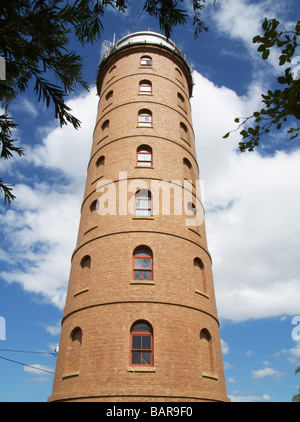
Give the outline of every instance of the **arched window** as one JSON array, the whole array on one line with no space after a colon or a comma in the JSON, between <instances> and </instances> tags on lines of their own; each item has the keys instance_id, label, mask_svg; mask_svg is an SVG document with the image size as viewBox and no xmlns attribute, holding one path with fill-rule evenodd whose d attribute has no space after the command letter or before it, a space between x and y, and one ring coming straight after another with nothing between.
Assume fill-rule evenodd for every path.
<instances>
[{"instance_id":1,"label":"arched window","mask_svg":"<svg viewBox=\"0 0 300 422\"><path fill-rule=\"evenodd\" d=\"M104 174L105 156L101 155L96 161L96 165L94 171L94 178L100 178Z\"/></svg>"},{"instance_id":2,"label":"arched window","mask_svg":"<svg viewBox=\"0 0 300 422\"><path fill-rule=\"evenodd\" d=\"M139 84L139 93L142 94L151 94L152 92L152 85L151 81L147 80L141 80Z\"/></svg>"},{"instance_id":3,"label":"arched window","mask_svg":"<svg viewBox=\"0 0 300 422\"><path fill-rule=\"evenodd\" d=\"M87 255L83 257L80 263L81 268L84 269L90 269L91 263L91 257L88 255Z\"/></svg>"},{"instance_id":4,"label":"arched window","mask_svg":"<svg viewBox=\"0 0 300 422\"><path fill-rule=\"evenodd\" d=\"M184 174L184 178L188 180L193 180L193 172L192 165L188 159L186 158L183 159Z\"/></svg>"},{"instance_id":5,"label":"arched window","mask_svg":"<svg viewBox=\"0 0 300 422\"><path fill-rule=\"evenodd\" d=\"M213 372L215 371L214 356L213 350L212 339L210 334L208 330L204 328L204 329L201 330L200 335L200 344L201 358L203 371Z\"/></svg>"},{"instance_id":6,"label":"arched window","mask_svg":"<svg viewBox=\"0 0 300 422\"><path fill-rule=\"evenodd\" d=\"M153 332L152 328L148 322L144 321L138 321L132 325L130 332L130 364L134 366L136 365L143 366L153 366Z\"/></svg>"},{"instance_id":7,"label":"arched window","mask_svg":"<svg viewBox=\"0 0 300 422\"><path fill-rule=\"evenodd\" d=\"M91 265L91 257L88 255L86 255L81 259L80 264L80 270L76 278L76 287L75 291L74 296L76 296L84 290L81 289L83 289L87 290L90 282L90 278L91 274L90 275Z\"/></svg>"},{"instance_id":8,"label":"arched window","mask_svg":"<svg viewBox=\"0 0 300 422\"><path fill-rule=\"evenodd\" d=\"M135 195L135 215L139 217L140 216L148 217L152 215L152 203L151 192L146 189L140 189Z\"/></svg>"},{"instance_id":9,"label":"arched window","mask_svg":"<svg viewBox=\"0 0 300 422\"><path fill-rule=\"evenodd\" d=\"M150 146L144 145L142 145L137 148L137 166L151 166L152 164L152 149Z\"/></svg>"},{"instance_id":10,"label":"arched window","mask_svg":"<svg viewBox=\"0 0 300 422\"><path fill-rule=\"evenodd\" d=\"M109 120L105 120L103 124L101 126L102 131L104 131L109 128Z\"/></svg>"},{"instance_id":11,"label":"arched window","mask_svg":"<svg viewBox=\"0 0 300 422\"><path fill-rule=\"evenodd\" d=\"M68 372L78 371L80 366L80 356L82 341L82 332L81 328L77 327L75 327L70 334L67 360L67 368L66 368Z\"/></svg>"},{"instance_id":12,"label":"arched window","mask_svg":"<svg viewBox=\"0 0 300 422\"><path fill-rule=\"evenodd\" d=\"M187 127L182 121L180 124L180 136L182 139L188 143L190 143L189 134L189 132Z\"/></svg>"},{"instance_id":13,"label":"arched window","mask_svg":"<svg viewBox=\"0 0 300 422\"><path fill-rule=\"evenodd\" d=\"M113 90L110 90L106 95L106 100L108 100L112 98L113 96Z\"/></svg>"},{"instance_id":14,"label":"arched window","mask_svg":"<svg viewBox=\"0 0 300 422\"><path fill-rule=\"evenodd\" d=\"M191 202L188 202L187 205L187 210L189 215L193 215L196 214L196 209L195 205Z\"/></svg>"},{"instance_id":15,"label":"arched window","mask_svg":"<svg viewBox=\"0 0 300 422\"><path fill-rule=\"evenodd\" d=\"M111 69L109 70L109 74L113 73L116 69L116 65L113 65Z\"/></svg>"},{"instance_id":16,"label":"arched window","mask_svg":"<svg viewBox=\"0 0 300 422\"><path fill-rule=\"evenodd\" d=\"M182 108L185 112L186 110L186 103L184 98L182 94L178 92L177 95L177 102L178 106Z\"/></svg>"},{"instance_id":17,"label":"arched window","mask_svg":"<svg viewBox=\"0 0 300 422\"><path fill-rule=\"evenodd\" d=\"M176 67L175 70L175 78L181 82L181 84L183 79L181 71Z\"/></svg>"},{"instance_id":18,"label":"arched window","mask_svg":"<svg viewBox=\"0 0 300 422\"><path fill-rule=\"evenodd\" d=\"M106 157L102 156L98 158L96 162L97 169L98 168L103 168L103 167L105 163L105 158Z\"/></svg>"},{"instance_id":19,"label":"arched window","mask_svg":"<svg viewBox=\"0 0 300 422\"><path fill-rule=\"evenodd\" d=\"M91 203L90 207L90 211L92 212L96 211L97 205L97 200L95 200Z\"/></svg>"},{"instance_id":20,"label":"arched window","mask_svg":"<svg viewBox=\"0 0 300 422\"><path fill-rule=\"evenodd\" d=\"M207 293L206 278L204 265L201 259L197 257L196 257L193 264L194 266L194 272L196 281L196 285L198 289L199 289L205 293Z\"/></svg>"},{"instance_id":21,"label":"arched window","mask_svg":"<svg viewBox=\"0 0 300 422\"><path fill-rule=\"evenodd\" d=\"M76 327L76 329L75 327L71 333L71 340L73 343L78 342L81 346L82 340L82 330L78 327Z\"/></svg>"},{"instance_id":22,"label":"arched window","mask_svg":"<svg viewBox=\"0 0 300 422\"><path fill-rule=\"evenodd\" d=\"M151 126L152 126L152 113L151 111L146 109L143 109L139 111L138 116L138 126L146 127Z\"/></svg>"},{"instance_id":23,"label":"arched window","mask_svg":"<svg viewBox=\"0 0 300 422\"><path fill-rule=\"evenodd\" d=\"M151 249L145 246L141 246L136 248L133 254L133 280L141 280L149 281L153 280L153 257Z\"/></svg>"},{"instance_id":24,"label":"arched window","mask_svg":"<svg viewBox=\"0 0 300 422\"><path fill-rule=\"evenodd\" d=\"M140 66L143 67L151 67L152 65L152 58L149 56L142 56L140 60Z\"/></svg>"}]
</instances>

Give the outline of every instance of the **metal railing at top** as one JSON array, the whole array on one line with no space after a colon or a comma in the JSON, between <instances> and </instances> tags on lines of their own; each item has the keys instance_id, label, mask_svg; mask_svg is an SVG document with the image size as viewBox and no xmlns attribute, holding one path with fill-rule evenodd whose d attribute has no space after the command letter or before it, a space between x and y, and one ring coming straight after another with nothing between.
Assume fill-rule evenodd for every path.
<instances>
[{"instance_id":1,"label":"metal railing at top","mask_svg":"<svg viewBox=\"0 0 300 422\"><path fill-rule=\"evenodd\" d=\"M118 50L118 47L126 37L138 33L149 32L149 34L153 33L161 36L162 37L166 37L156 28L145 27L143 28L136 28L133 30L127 30L122 33L121 37L116 40L115 33L112 42L107 40L103 41L100 54L100 58L99 65L104 60L112 53ZM190 70L193 79L192 71L192 67L190 62L187 57L178 46L177 44L170 39L166 39L167 43L172 46L173 50L178 55L186 62Z\"/></svg>"}]
</instances>

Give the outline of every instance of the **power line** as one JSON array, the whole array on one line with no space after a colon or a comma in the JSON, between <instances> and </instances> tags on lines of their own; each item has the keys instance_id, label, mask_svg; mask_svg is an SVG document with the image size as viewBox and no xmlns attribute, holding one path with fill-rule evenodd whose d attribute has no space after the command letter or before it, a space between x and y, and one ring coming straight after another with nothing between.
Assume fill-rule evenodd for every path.
<instances>
[{"instance_id":1,"label":"power line","mask_svg":"<svg viewBox=\"0 0 300 422\"><path fill-rule=\"evenodd\" d=\"M0 348L0 351L12 352L23 353L41 354L51 355L56 356L57 354L56 352L52 352L36 351L20 350L10 349L6 349Z\"/></svg>"},{"instance_id":2,"label":"power line","mask_svg":"<svg viewBox=\"0 0 300 422\"><path fill-rule=\"evenodd\" d=\"M17 364L28 367L33 368L33 369L49 373L54 374L54 373L55 372L44 369L36 367L32 365L30 365L13 360L0 356L0 360L1 359Z\"/></svg>"}]
</instances>

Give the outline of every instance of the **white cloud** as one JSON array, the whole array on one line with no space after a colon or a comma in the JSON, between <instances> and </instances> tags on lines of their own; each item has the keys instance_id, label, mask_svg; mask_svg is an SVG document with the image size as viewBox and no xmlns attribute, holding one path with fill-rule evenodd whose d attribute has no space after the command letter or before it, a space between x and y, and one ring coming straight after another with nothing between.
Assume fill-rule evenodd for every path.
<instances>
[{"instance_id":1,"label":"white cloud","mask_svg":"<svg viewBox=\"0 0 300 422\"><path fill-rule=\"evenodd\" d=\"M37 117L39 112L32 102L31 102L25 97L21 97L11 104L11 110L12 112L19 111L17 112L22 112L22 114L27 113L30 117L34 118Z\"/></svg>"},{"instance_id":2,"label":"white cloud","mask_svg":"<svg viewBox=\"0 0 300 422\"><path fill-rule=\"evenodd\" d=\"M224 370L227 370L234 369L234 366L228 362L225 361L223 362L224 366Z\"/></svg>"},{"instance_id":3,"label":"white cloud","mask_svg":"<svg viewBox=\"0 0 300 422\"><path fill-rule=\"evenodd\" d=\"M25 159L38 165L48 168L53 168L61 171L66 175L76 179L85 177L91 146L92 135L96 117L98 98L96 95L96 88L93 88L89 94L84 94L68 101L68 105L72 110L72 114L79 117L81 122L81 126L79 130L75 130L70 123L62 128L58 127L49 131L43 140L42 145L32 148L27 147L25 151L26 153Z\"/></svg>"},{"instance_id":4,"label":"white cloud","mask_svg":"<svg viewBox=\"0 0 300 422\"><path fill-rule=\"evenodd\" d=\"M229 347L227 343L222 339L221 340L221 346L223 355L226 354L230 353L229 352Z\"/></svg>"},{"instance_id":5,"label":"white cloud","mask_svg":"<svg viewBox=\"0 0 300 422\"><path fill-rule=\"evenodd\" d=\"M77 233L87 165L89 157L97 107L96 92L94 88L89 94L82 95L67 102L74 114L80 116L82 123L81 129L77 131L70 125L64 127L44 130L47 134L43 140L42 145L27 149L27 153L24 159L31 165L36 165L43 169L48 169L52 171L49 181L38 182L32 185L20 184L15 186L14 193L17 198L12 207L3 216L1 220L2 232L5 237L6 249L14 252L10 254L0 250L0 256L6 257L12 269L0 271L1 277L8 283L16 282L21 284L25 291L37 294L45 300L62 309L64 307L66 290L69 275L71 255L75 246Z\"/></svg>"},{"instance_id":6,"label":"white cloud","mask_svg":"<svg viewBox=\"0 0 300 422\"><path fill-rule=\"evenodd\" d=\"M255 102L250 92L248 96L240 98L232 91L224 87L219 88L197 73L195 73L196 84L193 101L193 117L200 170L200 178L204 180L204 204L206 211L206 224L209 249L212 255L214 276L218 307L220 317L239 321L250 318L260 318L284 314L299 314L300 276L300 266L298 256L300 241L300 221L298 217L300 210L300 180L297 176L300 162L300 149L290 153L278 152L272 157L262 157L257 152L241 154L235 150L239 141L237 135L230 137L229 141L222 139L232 121L246 109Z\"/></svg>"},{"instance_id":7,"label":"white cloud","mask_svg":"<svg viewBox=\"0 0 300 422\"><path fill-rule=\"evenodd\" d=\"M212 15L215 29L224 36L228 37L233 40L241 42L249 59L251 58L257 72L256 65L262 65L261 54L257 52L258 44L252 44L253 37L263 32L261 25L265 18L271 19L276 18L287 28L290 23L285 21L284 16L285 11L289 6L289 2L285 1L278 2L271 0L263 0L257 3L247 0L225 0L217 3L217 7L213 8L214 12ZM267 62L274 70L278 69L278 52L273 48Z\"/></svg>"},{"instance_id":8,"label":"white cloud","mask_svg":"<svg viewBox=\"0 0 300 422\"><path fill-rule=\"evenodd\" d=\"M252 38L260 32L260 22L264 15L264 9L266 4L270 4L270 1L263 1L257 4L250 3L246 0L228 0L225 2L219 2L218 8L216 8L216 13L214 14L214 18L217 25L217 29L224 34L229 36L233 39L242 40L247 47L251 44Z\"/></svg>"},{"instance_id":9,"label":"white cloud","mask_svg":"<svg viewBox=\"0 0 300 422\"><path fill-rule=\"evenodd\" d=\"M295 341L295 346L291 348L288 352L290 357L286 358L296 366L298 366L300 363L300 341Z\"/></svg>"},{"instance_id":10,"label":"white cloud","mask_svg":"<svg viewBox=\"0 0 300 422\"><path fill-rule=\"evenodd\" d=\"M15 192L18 199L16 203L17 207L13 210L9 210L3 217L1 224L3 224L2 232L5 236L6 241L13 253L14 265L10 271L2 271L1 276L7 283L16 282L21 284L25 291L36 293L41 295L60 308L64 307L65 292L69 269L71 254L75 244L78 224L80 204L79 197L80 190L69 192L68 189L57 191L51 185L37 185L32 188L22 185L15 186Z\"/></svg>"},{"instance_id":11,"label":"white cloud","mask_svg":"<svg viewBox=\"0 0 300 422\"><path fill-rule=\"evenodd\" d=\"M235 116L247 115L259 100L259 86L251 84L248 95L241 97L225 87L218 87L195 71L194 96L192 100L194 125L200 170L200 178L204 180L204 191L208 244L213 260L213 269L219 317L237 321L286 314L299 314L300 270L298 255L300 239L300 203L299 199L300 183L298 172L300 161L300 149L290 153L280 152L271 157L262 157L257 153L241 154L237 152L238 134L233 134L227 141L221 138L231 128ZM75 115L82 117L82 130L76 131L70 126L48 130L41 145L31 149L26 159L32 164L51 171L58 171L56 179L30 186L25 184L16 186L17 201L1 220L2 232L11 250L14 261L10 261L8 251L0 251L0 255L15 265L9 270L3 270L1 276L6 282L19 282L26 291L37 293L54 305L63 308L71 255L75 245L85 178L97 108L97 99L94 89L91 93L74 99L69 103Z\"/></svg>"},{"instance_id":12,"label":"white cloud","mask_svg":"<svg viewBox=\"0 0 300 422\"><path fill-rule=\"evenodd\" d=\"M273 379L278 379L282 377L283 375L283 373L270 367L255 371L252 371L252 378L258 380L263 379L267 377L269 377Z\"/></svg>"},{"instance_id":13,"label":"white cloud","mask_svg":"<svg viewBox=\"0 0 300 422\"><path fill-rule=\"evenodd\" d=\"M270 401L274 401L274 398L273 398L267 394L263 394L262 396L257 396L247 395L241 396L243 395L231 395L229 396L232 402L255 402Z\"/></svg>"},{"instance_id":14,"label":"white cloud","mask_svg":"<svg viewBox=\"0 0 300 422\"><path fill-rule=\"evenodd\" d=\"M39 364L31 364L33 365L23 367L25 372L35 376L37 377L29 379L30 382L48 382L49 380L49 375L53 373L54 372L53 368L51 368L47 366Z\"/></svg>"},{"instance_id":15,"label":"white cloud","mask_svg":"<svg viewBox=\"0 0 300 422\"><path fill-rule=\"evenodd\" d=\"M44 327L48 333L49 332L52 336L56 336L60 334L61 328L61 322L59 321L54 325L48 325L44 324ZM51 349L53 350L56 348L54 347Z\"/></svg>"}]
</instances>

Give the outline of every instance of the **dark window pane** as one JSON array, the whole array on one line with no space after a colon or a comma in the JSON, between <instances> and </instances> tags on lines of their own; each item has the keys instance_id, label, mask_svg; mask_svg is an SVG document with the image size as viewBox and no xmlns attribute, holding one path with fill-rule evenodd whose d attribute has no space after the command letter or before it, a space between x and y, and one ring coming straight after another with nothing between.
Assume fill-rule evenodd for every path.
<instances>
[{"instance_id":1,"label":"dark window pane","mask_svg":"<svg viewBox=\"0 0 300 422\"><path fill-rule=\"evenodd\" d=\"M151 349L151 337L147 335L148 336L143 336L142 339L142 349Z\"/></svg>"},{"instance_id":2,"label":"dark window pane","mask_svg":"<svg viewBox=\"0 0 300 422\"><path fill-rule=\"evenodd\" d=\"M141 349L141 336L134 335L132 338L132 349Z\"/></svg>"},{"instance_id":3,"label":"dark window pane","mask_svg":"<svg viewBox=\"0 0 300 422\"><path fill-rule=\"evenodd\" d=\"M150 365L151 363L151 352L142 352L142 364L145 365Z\"/></svg>"},{"instance_id":4,"label":"dark window pane","mask_svg":"<svg viewBox=\"0 0 300 422\"><path fill-rule=\"evenodd\" d=\"M139 323L136 323L132 329L132 332L151 332L151 330L147 323L141 322L137 322Z\"/></svg>"},{"instance_id":5,"label":"dark window pane","mask_svg":"<svg viewBox=\"0 0 300 422\"><path fill-rule=\"evenodd\" d=\"M137 352L135 351L133 352L132 353L132 362L133 366L135 364L140 364L141 362L141 352Z\"/></svg>"},{"instance_id":6,"label":"dark window pane","mask_svg":"<svg viewBox=\"0 0 300 422\"><path fill-rule=\"evenodd\" d=\"M148 249L141 249L143 248L139 249L135 252L135 255L150 255L150 253Z\"/></svg>"}]
</instances>

